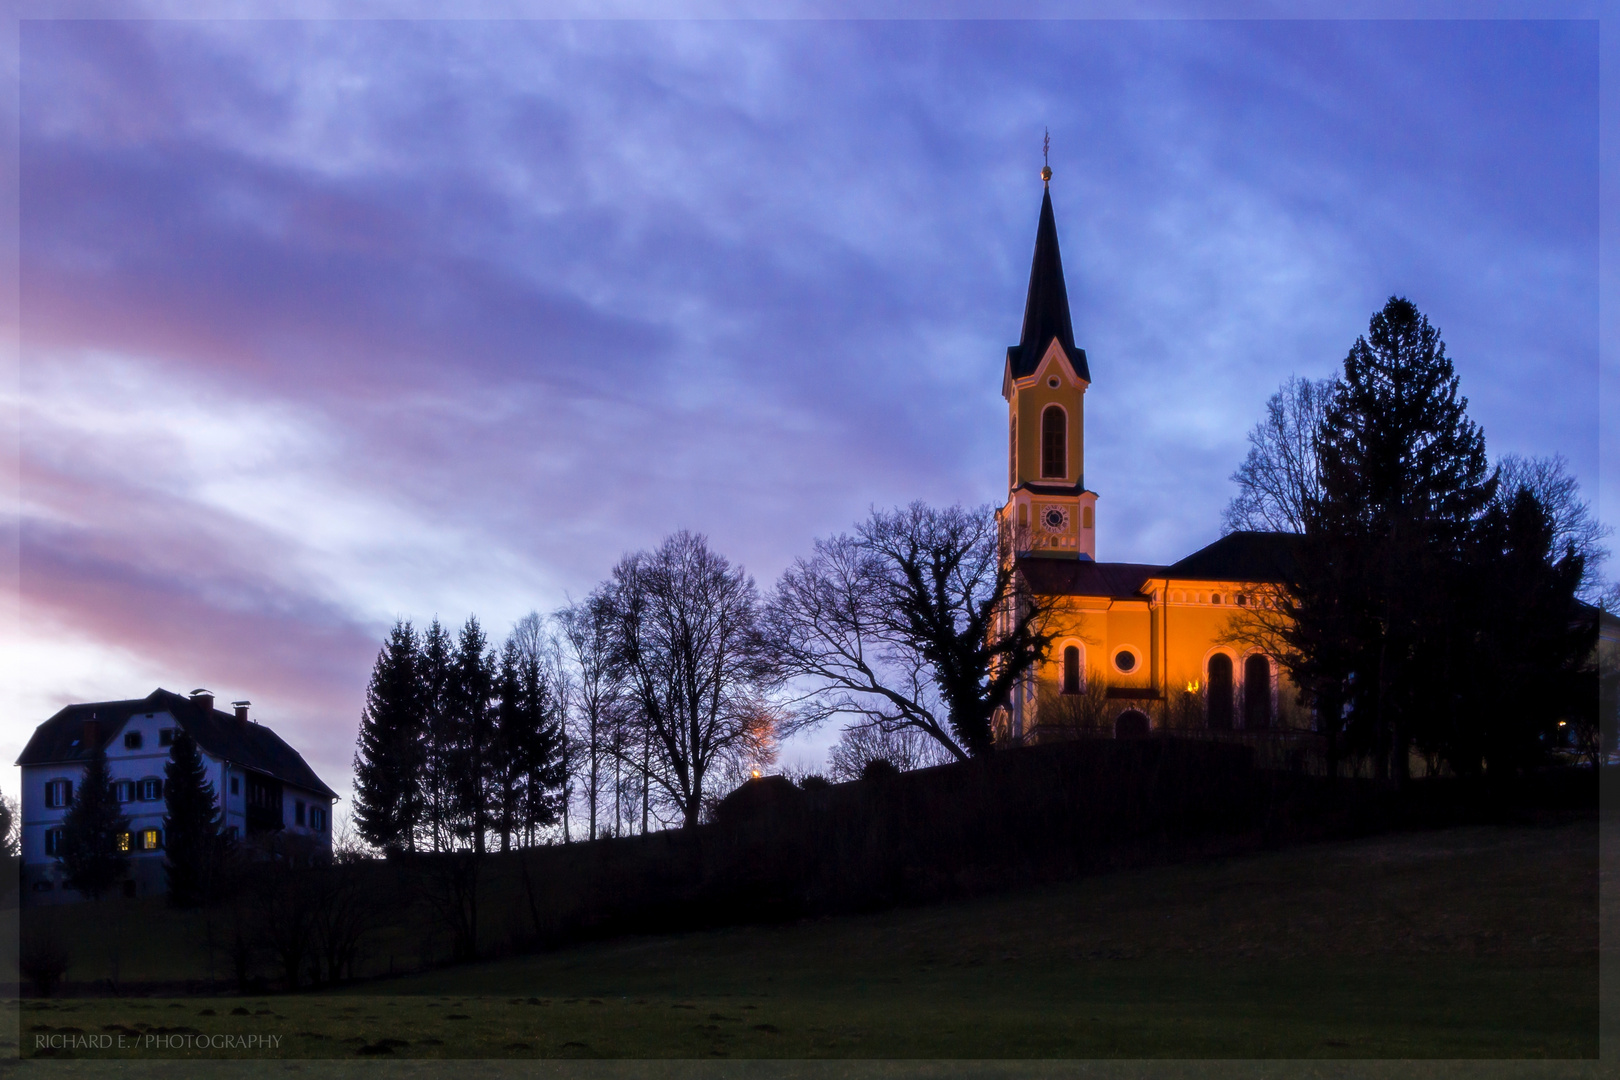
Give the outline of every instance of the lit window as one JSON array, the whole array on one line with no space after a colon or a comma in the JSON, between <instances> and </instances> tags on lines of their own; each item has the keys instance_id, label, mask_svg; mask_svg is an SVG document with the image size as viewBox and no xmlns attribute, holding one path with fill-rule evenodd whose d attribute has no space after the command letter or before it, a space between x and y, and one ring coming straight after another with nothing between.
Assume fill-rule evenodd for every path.
<instances>
[{"instance_id":1,"label":"lit window","mask_svg":"<svg viewBox=\"0 0 1620 1080\"><path fill-rule=\"evenodd\" d=\"M141 850L150 851L156 850L160 847L161 837L161 832L157 829L148 829L141 832Z\"/></svg>"},{"instance_id":2,"label":"lit window","mask_svg":"<svg viewBox=\"0 0 1620 1080\"><path fill-rule=\"evenodd\" d=\"M121 852L127 852L131 850L131 834L128 832L121 832L118 837L118 850Z\"/></svg>"},{"instance_id":3,"label":"lit window","mask_svg":"<svg viewBox=\"0 0 1620 1080\"><path fill-rule=\"evenodd\" d=\"M143 742L142 733L138 731L125 732L124 741L124 745L126 749L141 749Z\"/></svg>"}]
</instances>

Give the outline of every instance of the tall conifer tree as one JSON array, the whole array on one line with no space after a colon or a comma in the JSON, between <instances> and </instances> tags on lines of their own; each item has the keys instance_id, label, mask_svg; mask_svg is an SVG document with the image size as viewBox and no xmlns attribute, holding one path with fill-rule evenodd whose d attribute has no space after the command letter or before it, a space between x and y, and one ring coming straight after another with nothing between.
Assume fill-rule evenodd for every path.
<instances>
[{"instance_id":1,"label":"tall conifer tree","mask_svg":"<svg viewBox=\"0 0 1620 1080\"><path fill-rule=\"evenodd\" d=\"M60 857L67 886L95 900L111 890L127 873L129 861L121 843L129 830L129 818L121 812L103 748L98 743L91 750L91 756L72 802L63 820Z\"/></svg>"},{"instance_id":2,"label":"tall conifer tree","mask_svg":"<svg viewBox=\"0 0 1620 1080\"><path fill-rule=\"evenodd\" d=\"M422 769L425 763L425 706L419 638L409 621L397 621L375 662L362 717L354 761L357 829L368 842L382 848L414 850L423 813Z\"/></svg>"},{"instance_id":3,"label":"tall conifer tree","mask_svg":"<svg viewBox=\"0 0 1620 1080\"><path fill-rule=\"evenodd\" d=\"M165 794L166 814L164 822L165 869L169 902L176 907L192 907L210 900L220 852L220 813L214 788L207 778L206 768L193 738L182 729L176 733L165 768Z\"/></svg>"},{"instance_id":4,"label":"tall conifer tree","mask_svg":"<svg viewBox=\"0 0 1620 1080\"><path fill-rule=\"evenodd\" d=\"M422 784L423 824L433 851L443 851L453 847L454 808L457 738L450 696L454 642L436 617L420 638L417 684L421 694L423 734Z\"/></svg>"},{"instance_id":5,"label":"tall conifer tree","mask_svg":"<svg viewBox=\"0 0 1620 1080\"><path fill-rule=\"evenodd\" d=\"M1290 653L1303 658L1296 682L1315 692L1319 714L1336 727L1343 708L1353 749L1372 754L1381 774L1404 781L1412 738L1431 715L1438 673L1421 656L1453 623L1456 576L1478 518L1494 494L1495 481L1488 468L1483 432L1467 418L1467 403L1439 333L1408 299L1392 297L1351 349L1317 435L1319 490L1305 502L1305 534L1297 579L1290 583Z\"/></svg>"},{"instance_id":6,"label":"tall conifer tree","mask_svg":"<svg viewBox=\"0 0 1620 1080\"><path fill-rule=\"evenodd\" d=\"M491 744L495 658L487 649L487 639L476 617L471 615L461 629L452 658L448 694L449 711L447 730L452 733L450 753L456 836L471 840L474 850L481 854L485 850L486 834L493 823L490 809L494 759Z\"/></svg>"}]
</instances>

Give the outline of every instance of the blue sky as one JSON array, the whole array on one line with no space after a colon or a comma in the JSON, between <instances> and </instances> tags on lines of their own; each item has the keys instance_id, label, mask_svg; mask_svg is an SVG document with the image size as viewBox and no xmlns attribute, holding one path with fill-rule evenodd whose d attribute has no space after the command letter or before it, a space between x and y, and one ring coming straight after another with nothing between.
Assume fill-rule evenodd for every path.
<instances>
[{"instance_id":1,"label":"blue sky","mask_svg":"<svg viewBox=\"0 0 1620 1080\"><path fill-rule=\"evenodd\" d=\"M690 527L768 585L792 558L877 505L999 501L1004 493L1002 360L1018 332L1039 203L1042 131L1051 129L1054 199L1077 341L1090 355L1086 483L1099 493L1099 558L1169 562L1212 540L1261 404L1289 374L1327 377L1388 295L1407 295L1441 328L1491 453L1564 454L1594 502L1598 493L1598 55L1596 22L26 22L20 41L21 605L19 701L0 729L12 753L60 703L208 686L226 700L245 697L343 791L367 673L392 619L481 616L491 631L589 590L623 553Z\"/></svg>"}]
</instances>

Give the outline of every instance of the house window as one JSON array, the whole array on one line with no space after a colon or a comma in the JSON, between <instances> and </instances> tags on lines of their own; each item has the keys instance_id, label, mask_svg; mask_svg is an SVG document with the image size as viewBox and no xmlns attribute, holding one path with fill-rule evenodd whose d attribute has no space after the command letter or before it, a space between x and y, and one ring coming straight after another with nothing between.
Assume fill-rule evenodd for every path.
<instances>
[{"instance_id":1,"label":"house window","mask_svg":"<svg viewBox=\"0 0 1620 1080\"><path fill-rule=\"evenodd\" d=\"M61 808L69 805L72 797L72 781L64 779L57 779L47 783L45 789L45 804L47 808Z\"/></svg>"},{"instance_id":2,"label":"house window","mask_svg":"<svg viewBox=\"0 0 1620 1080\"><path fill-rule=\"evenodd\" d=\"M120 833L118 837L118 851L128 853L131 849L131 833L126 831Z\"/></svg>"},{"instance_id":3,"label":"house window","mask_svg":"<svg viewBox=\"0 0 1620 1080\"><path fill-rule=\"evenodd\" d=\"M176 728L167 728L161 729L159 733L159 745L164 747L171 746L174 740Z\"/></svg>"},{"instance_id":4,"label":"house window","mask_svg":"<svg viewBox=\"0 0 1620 1080\"><path fill-rule=\"evenodd\" d=\"M114 783L116 799L121 804L132 802L135 798L135 785L133 781L125 780L119 780Z\"/></svg>"},{"instance_id":5,"label":"house window","mask_svg":"<svg viewBox=\"0 0 1620 1080\"><path fill-rule=\"evenodd\" d=\"M295 800L295 824L302 826L305 824L305 814L306 804L301 800Z\"/></svg>"},{"instance_id":6,"label":"house window","mask_svg":"<svg viewBox=\"0 0 1620 1080\"><path fill-rule=\"evenodd\" d=\"M233 776L230 780L230 793L237 796L240 792L240 781L238 777Z\"/></svg>"},{"instance_id":7,"label":"house window","mask_svg":"<svg viewBox=\"0 0 1620 1080\"><path fill-rule=\"evenodd\" d=\"M311 807L309 812L310 820L310 827L317 832L321 832L325 830L326 824L326 813L324 809Z\"/></svg>"},{"instance_id":8,"label":"house window","mask_svg":"<svg viewBox=\"0 0 1620 1080\"><path fill-rule=\"evenodd\" d=\"M1067 474L1067 430L1066 415L1060 406L1051 405L1042 412L1042 461L1041 474L1043 478L1064 478Z\"/></svg>"},{"instance_id":9,"label":"house window","mask_svg":"<svg viewBox=\"0 0 1620 1080\"><path fill-rule=\"evenodd\" d=\"M1072 645L1064 649L1063 656L1062 692L1066 694L1078 694L1081 690L1081 674L1080 651L1078 647Z\"/></svg>"},{"instance_id":10,"label":"house window","mask_svg":"<svg viewBox=\"0 0 1620 1080\"><path fill-rule=\"evenodd\" d=\"M161 829L145 829L139 833L139 849L143 851L155 851L161 847Z\"/></svg>"},{"instance_id":11,"label":"house window","mask_svg":"<svg viewBox=\"0 0 1620 1080\"><path fill-rule=\"evenodd\" d=\"M162 779L148 778L139 781L138 794L139 801L157 801L163 798Z\"/></svg>"},{"instance_id":12,"label":"house window","mask_svg":"<svg viewBox=\"0 0 1620 1080\"><path fill-rule=\"evenodd\" d=\"M240 834L238 826L231 825L226 830L226 835L227 839L234 841L238 839Z\"/></svg>"},{"instance_id":13,"label":"house window","mask_svg":"<svg viewBox=\"0 0 1620 1080\"><path fill-rule=\"evenodd\" d=\"M50 856L59 856L61 852L62 829L57 828L46 831L44 839L45 855Z\"/></svg>"},{"instance_id":14,"label":"house window","mask_svg":"<svg viewBox=\"0 0 1620 1080\"><path fill-rule=\"evenodd\" d=\"M141 749L143 741L142 733L138 731L131 731L125 733L124 740L124 745L126 749Z\"/></svg>"}]
</instances>

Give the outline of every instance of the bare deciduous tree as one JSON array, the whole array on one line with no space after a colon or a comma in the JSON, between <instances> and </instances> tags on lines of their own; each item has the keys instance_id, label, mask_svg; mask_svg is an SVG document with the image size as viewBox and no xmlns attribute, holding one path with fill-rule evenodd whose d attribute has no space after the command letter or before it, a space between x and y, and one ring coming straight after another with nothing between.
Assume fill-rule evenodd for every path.
<instances>
[{"instance_id":1,"label":"bare deciduous tree","mask_svg":"<svg viewBox=\"0 0 1620 1080\"><path fill-rule=\"evenodd\" d=\"M1562 455L1529 458L1510 453L1499 460L1496 502L1505 514L1520 489L1529 490L1551 521L1553 552L1560 557L1570 547L1585 561L1579 592L1581 599L1599 605L1606 585L1601 570L1610 553L1602 543L1614 530L1592 516L1590 505L1580 497L1577 480L1568 471L1568 462Z\"/></svg>"},{"instance_id":2,"label":"bare deciduous tree","mask_svg":"<svg viewBox=\"0 0 1620 1080\"><path fill-rule=\"evenodd\" d=\"M767 608L762 631L775 655L779 677L802 688L795 701L795 727L808 727L840 715L890 732L907 729L925 733L958 759L991 751L991 717L1013 687L1047 652L1046 611L1025 587L1011 562L1001 560L994 514L990 507L935 509L916 502L901 510L874 513L854 531L816 542L814 556L796 561L783 575Z\"/></svg>"},{"instance_id":3,"label":"bare deciduous tree","mask_svg":"<svg viewBox=\"0 0 1620 1080\"><path fill-rule=\"evenodd\" d=\"M757 594L752 578L710 549L704 536L682 531L667 538L657 550L627 555L614 569L608 592L615 618L615 662L626 678L636 717L652 747L647 774L678 807L687 828L699 822L709 772L727 761L768 755L775 721L762 690L768 673L757 650Z\"/></svg>"},{"instance_id":4,"label":"bare deciduous tree","mask_svg":"<svg viewBox=\"0 0 1620 1080\"><path fill-rule=\"evenodd\" d=\"M838 742L829 750L828 773L836 782L860 779L872 761L883 760L902 772L946 763L955 759L937 742L913 727L888 730L871 723L858 723L845 727Z\"/></svg>"},{"instance_id":5,"label":"bare deciduous tree","mask_svg":"<svg viewBox=\"0 0 1620 1080\"><path fill-rule=\"evenodd\" d=\"M573 735L569 757L582 783L588 827L587 837L594 840L599 834L599 815L604 769L608 761L609 733L616 727L625 705L626 688L614 661L617 620L611 589L602 585L583 599L560 609L554 617L571 675L569 680Z\"/></svg>"},{"instance_id":6,"label":"bare deciduous tree","mask_svg":"<svg viewBox=\"0 0 1620 1080\"><path fill-rule=\"evenodd\" d=\"M1223 513L1223 532L1250 530L1303 533L1307 502L1319 494L1315 438L1336 380L1314 380L1290 377L1267 402L1265 418L1250 431L1248 456L1231 478L1240 488Z\"/></svg>"}]
</instances>

